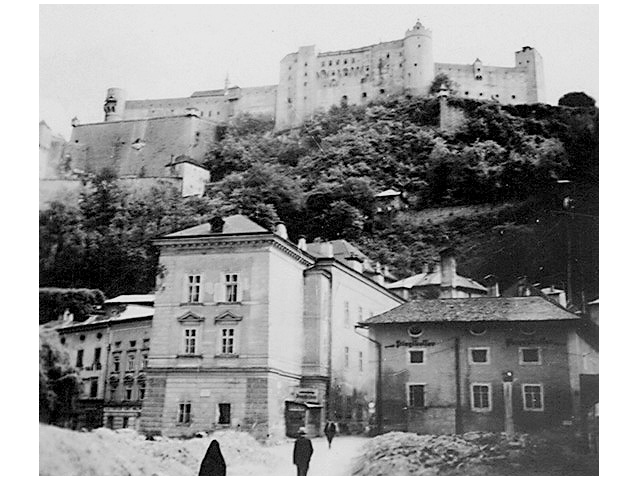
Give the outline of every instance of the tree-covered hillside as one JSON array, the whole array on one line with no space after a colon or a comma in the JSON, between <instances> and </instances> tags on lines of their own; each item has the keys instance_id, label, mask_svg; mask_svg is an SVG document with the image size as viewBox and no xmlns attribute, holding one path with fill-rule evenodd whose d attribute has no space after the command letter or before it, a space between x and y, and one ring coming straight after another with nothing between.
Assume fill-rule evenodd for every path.
<instances>
[{"instance_id":1,"label":"tree-covered hillside","mask_svg":"<svg viewBox=\"0 0 640 480\"><path fill-rule=\"evenodd\" d=\"M510 106L453 98L448 105L464 112L465 121L454 130L440 131L438 99L402 96L357 107L337 107L308 121L299 130L274 135L272 122L244 115L227 127L225 138L211 147L207 160L214 181L208 190L208 199L187 208L184 200L166 195L130 209L128 201L118 200L115 214L102 204L99 211L108 213L101 227L77 220L87 212L43 212L40 219L45 240L58 238L50 233L52 214L56 221L72 220L69 230L82 230L81 240L68 244L72 251L100 230L111 248L115 229L130 242L141 242L133 255L116 249L119 260L139 263L140 269L117 268L118 260L104 265L94 258L94 264L101 272L71 283L68 272L49 269L51 248L41 248L41 278L47 279L47 286L79 286L102 289L107 295L121 293L134 284L138 291L153 288L151 268L158 255L148 243L151 236L212 214L244 213L270 228L279 220L285 222L293 241L301 234L310 239L347 238L360 246L370 257L390 265L399 277L415 273L447 243L458 247L460 271L477 279L495 273L504 287L522 274L534 281L563 285L567 259L567 225L573 225L571 262L575 273L574 289L591 297L597 294L598 270L597 246L598 182L598 109L541 105ZM404 192L408 208L394 218L379 218L375 216L374 194L392 187ZM107 284L109 268L114 268L120 281ZM188 213L178 223L174 214L186 208ZM570 195L574 201L563 210L562 199ZM148 204L160 201L166 204L163 210ZM136 215L145 215L144 222L135 221ZM571 180L569 187L556 181ZM135 235L126 233L128 228L135 229Z\"/></svg>"}]
</instances>

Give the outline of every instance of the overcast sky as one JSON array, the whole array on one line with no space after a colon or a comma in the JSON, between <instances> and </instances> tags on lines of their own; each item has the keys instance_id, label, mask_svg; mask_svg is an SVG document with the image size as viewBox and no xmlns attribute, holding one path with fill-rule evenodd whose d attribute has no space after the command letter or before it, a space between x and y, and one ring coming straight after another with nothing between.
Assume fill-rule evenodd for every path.
<instances>
[{"instance_id":1,"label":"overcast sky","mask_svg":"<svg viewBox=\"0 0 640 480\"><path fill-rule=\"evenodd\" d=\"M40 119L46 121L54 131L69 137L71 117L77 116L83 123L103 120L102 106L107 87L119 87L126 90L128 99L184 97L197 90L221 88L228 72L231 83L242 87L277 84L280 58L301 46L315 44L320 51L346 49L402 38L418 17L433 33L433 49L435 62L472 63L477 56L487 65L514 66L514 51L525 45L534 46L543 57L548 103L556 104L559 97L570 91L583 91L598 100L598 5L392 5L205 5L183 6L161 5L40 5Z\"/></svg>"}]
</instances>

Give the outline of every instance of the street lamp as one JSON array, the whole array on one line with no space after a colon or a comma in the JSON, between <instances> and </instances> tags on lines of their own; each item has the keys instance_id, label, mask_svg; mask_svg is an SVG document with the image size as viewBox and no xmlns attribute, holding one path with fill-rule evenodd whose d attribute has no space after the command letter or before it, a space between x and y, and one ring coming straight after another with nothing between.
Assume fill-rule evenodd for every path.
<instances>
[{"instance_id":1,"label":"street lamp","mask_svg":"<svg viewBox=\"0 0 640 480\"><path fill-rule=\"evenodd\" d=\"M376 390L376 422L377 434L383 434L382 402L382 347L381 343L367 336L360 333L357 329L360 328L367 329L362 325L356 323L354 330L356 334L370 341L376 345L377 351L377 367Z\"/></svg>"}]
</instances>

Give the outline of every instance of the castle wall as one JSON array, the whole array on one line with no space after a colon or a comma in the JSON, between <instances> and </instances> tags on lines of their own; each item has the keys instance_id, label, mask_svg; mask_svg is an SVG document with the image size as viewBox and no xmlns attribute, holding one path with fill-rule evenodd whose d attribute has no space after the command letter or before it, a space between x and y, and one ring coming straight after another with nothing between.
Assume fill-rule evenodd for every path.
<instances>
[{"instance_id":1,"label":"castle wall","mask_svg":"<svg viewBox=\"0 0 640 480\"><path fill-rule=\"evenodd\" d=\"M120 176L161 177L165 175L165 165L180 155L186 155L197 161L201 161L215 139L216 124L195 116L174 116L139 120L128 120L78 125L74 127L69 144L65 152L71 156L71 167L89 173L98 173L106 167L112 168Z\"/></svg>"},{"instance_id":2,"label":"castle wall","mask_svg":"<svg viewBox=\"0 0 640 480\"><path fill-rule=\"evenodd\" d=\"M474 65L435 63L436 74L444 73L457 84L457 89L459 97L483 100L495 100L505 104L516 104L525 103L528 96L527 87L527 72L521 68L510 68L504 67L482 66L482 79L475 78Z\"/></svg>"}]
</instances>

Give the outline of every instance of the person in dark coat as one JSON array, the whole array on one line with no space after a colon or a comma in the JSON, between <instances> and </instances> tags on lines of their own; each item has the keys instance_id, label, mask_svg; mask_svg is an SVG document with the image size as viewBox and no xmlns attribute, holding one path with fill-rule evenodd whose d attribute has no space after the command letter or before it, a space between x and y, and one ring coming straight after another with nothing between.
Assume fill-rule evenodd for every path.
<instances>
[{"instance_id":1,"label":"person in dark coat","mask_svg":"<svg viewBox=\"0 0 640 480\"><path fill-rule=\"evenodd\" d=\"M329 449L331 448L331 444L333 439L336 434L336 427L335 423L330 421L326 423L324 431L326 437L328 442Z\"/></svg>"},{"instance_id":2,"label":"person in dark coat","mask_svg":"<svg viewBox=\"0 0 640 480\"><path fill-rule=\"evenodd\" d=\"M300 428L298 437L295 441L293 455L293 462L297 467L297 476L306 476L309 468L309 463L314 450L311 441L305 436L306 432L304 428Z\"/></svg>"},{"instance_id":3,"label":"person in dark coat","mask_svg":"<svg viewBox=\"0 0 640 480\"><path fill-rule=\"evenodd\" d=\"M226 476L226 464L221 452L219 442L213 439L202 461L198 476Z\"/></svg>"}]
</instances>

